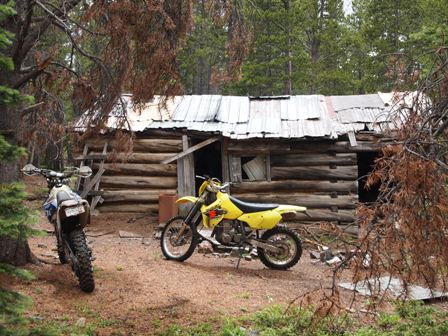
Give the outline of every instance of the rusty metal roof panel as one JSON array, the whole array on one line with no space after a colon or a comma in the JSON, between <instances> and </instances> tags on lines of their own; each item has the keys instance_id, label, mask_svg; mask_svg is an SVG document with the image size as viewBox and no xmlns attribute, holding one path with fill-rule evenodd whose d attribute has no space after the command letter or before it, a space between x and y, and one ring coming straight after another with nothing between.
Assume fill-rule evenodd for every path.
<instances>
[{"instance_id":1,"label":"rusty metal roof panel","mask_svg":"<svg viewBox=\"0 0 448 336\"><path fill-rule=\"evenodd\" d=\"M254 98L233 96L207 95L199 95L177 96L169 99L163 103L160 97L156 97L151 101L137 109L132 103L131 96L124 94L129 123L133 131L142 131L146 129L163 128L163 129L180 128L211 133L219 133L232 138L241 139L260 137L275 138L332 137L350 132L366 129L378 131L382 128L378 125L386 124L390 108L378 94L370 95L342 96L325 97L321 95L268 97L258 97ZM116 127L116 111L114 110L108 124L112 128ZM80 120L81 126L86 123Z\"/></svg>"}]
</instances>

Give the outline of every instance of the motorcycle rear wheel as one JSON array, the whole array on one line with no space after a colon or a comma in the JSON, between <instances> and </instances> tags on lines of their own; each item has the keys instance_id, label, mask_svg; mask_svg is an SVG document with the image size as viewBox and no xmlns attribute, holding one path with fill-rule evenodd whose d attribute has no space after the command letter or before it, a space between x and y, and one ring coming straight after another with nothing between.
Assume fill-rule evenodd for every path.
<instances>
[{"instance_id":1,"label":"motorcycle rear wheel","mask_svg":"<svg viewBox=\"0 0 448 336\"><path fill-rule=\"evenodd\" d=\"M95 286L93 275L93 270L91 260L91 253L89 247L87 246L86 239L85 235L82 229L75 229L69 233L70 246L77 259L77 262L74 268L77 276L79 280L79 284L82 291L87 292L91 292L94 290Z\"/></svg>"},{"instance_id":2,"label":"motorcycle rear wheel","mask_svg":"<svg viewBox=\"0 0 448 336\"><path fill-rule=\"evenodd\" d=\"M68 262L67 254L66 253L64 244L58 237L57 240L57 251L59 259L62 265L63 264L67 264Z\"/></svg>"},{"instance_id":3,"label":"motorcycle rear wheel","mask_svg":"<svg viewBox=\"0 0 448 336\"><path fill-rule=\"evenodd\" d=\"M263 249L259 249L258 254L260 261L269 268L279 270L286 270L294 266L300 260L302 253L302 249L301 242L296 232L284 227L274 227L276 228L264 232L261 239L281 249L281 252L277 253L269 251Z\"/></svg>"},{"instance_id":4,"label":"motorcycle rear wheel","mask_svg":"<svg viewBox=\"0 0 448 336\"><path fill-rule=\"evenodd\" d=\"M168 220L162 231L161 238L161 249L165 258L169 260L184 261L190 257L193 253L197 243L197 232L192 226L184 223L186 217L180 216L176 216ZM179 232L183 228L182 236L178 236Z\"/></svg>"}]
</instances>

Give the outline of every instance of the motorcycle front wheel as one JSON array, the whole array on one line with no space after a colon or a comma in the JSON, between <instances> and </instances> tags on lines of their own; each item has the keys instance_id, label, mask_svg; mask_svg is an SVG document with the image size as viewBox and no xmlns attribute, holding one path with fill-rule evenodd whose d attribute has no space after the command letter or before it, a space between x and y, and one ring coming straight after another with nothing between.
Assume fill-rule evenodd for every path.
<instances>
[{"instance_id":1,"label":"motorcycle front wheel","mask_svg":"<svg viewBox=\"0 0 448 336\"><path fill-rule=\"evenodd\" d=\"M94 290L95 286L93 275L93 270L91 260L91 253L89 248L88 248L85 235L82 229L75 229L69 233L70 245L74 254L77 260L71 262L74 263L74 270L79 280L79 284L82 291L87 292L91 292Z\"/></svg>"},{"instance_id":2,"label":"motorcycle front wheel","mask_svg":"<svg viewBox=\"0 0 448 336\"><path fill-rule=\"evenodd\" d=\"M279 248L280 252L274 252L262 249L258 251L258 255L261 262L270 269L284 270L289 269L297 263L301 257L302 253L302 249L301 242L296 232L284 227L277 227L267 231L262 235L261 239L267 243Z\"/></svg>"},{"instance_id":3,"label":"motorcycle front wheel","mask_svg":"<svg viewBox=\"0 0 448 336\"><path fill-rule=\"evenodd\" d=\"M185 217L181 216L177 216L168 220L162 231L161 238L161 249L165 258L169 260L184 261L192 255L196 246L197 240L197 233L192 227L192 226L184 223Z\"/></svg>"}]
</instances>

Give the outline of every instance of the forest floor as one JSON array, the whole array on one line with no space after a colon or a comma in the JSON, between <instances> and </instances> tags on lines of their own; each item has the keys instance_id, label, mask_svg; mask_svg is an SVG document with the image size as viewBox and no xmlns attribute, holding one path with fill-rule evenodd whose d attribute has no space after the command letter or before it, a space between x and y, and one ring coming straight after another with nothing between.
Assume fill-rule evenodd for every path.
<instances>
[{"instance_id":1,"label":"forest floor","mask_svg":"<svg viewBox=\"0 0 448 336\"><path fill-rule=\"evenodd\" d=\"M50 234L43 237L34 237L29 240L32 253L45 262L27 267L38 278L30 282L14 281L9 287L32 297L34 304L29 314L39 319L75 323L81 318L118 322L103 329L105 335L114 330L125 330L131 334L151 334L152 330L172 324L183 326L203 321L216 321L225 316L238 316L251 313L273 304L287 304L311 291L331 285L331 268L323 263L312 260L306 250L298 264L288 271L278 271L265 268L258 258L250 261L242 259L239 269L236 269L237 258L196 253L184 263L168 261L161 255L160 240L153 239L153 229L156 219L145 217L136 220L134 216L101 215L93 218L87 234L109 233L98 237L87 237L94 254L95 291L90 294L83 293L78 286L77 280L68 265L61 265L57 259L55 235ZM140 234L144 239L119 238L118 230ZM37 227L46 230L52 230L51 226L42 217Z\"/></svg>"},{"instance_id":2,"label":"forest floor","mask_svg":"<svg viewBox=\"0 0 448 336\"><path fill-rule=\"evenodd\" d=\"M61 265L57 259L55 235L51 234L30 238L29 242L33 254L44 262L26 267L36 276L35 280L25 281L8 278L9 283L5 284L5 277L0 276L0 285L18 291L31 297L34 303L27 314L37 320L52 323L65 323L71 325L89 323L97 323L97 335L152 335L172 324L187 326L203 322L222 324L224 318L247 315L271 305L299 302L301 297L307 293L330 287L332 280L332 267L310 258L310 250L305 248L300 262L288 271L269 270L257 259L249 261L242 259L239 269L236 268L237 258L216 256L211 254L194 253L190 259L182 263L164 260L160 248L160 240L154 239L154 227L157 223L157 218L126 215L101 215L93 217L91 225L87 229L88 241L93 250L96 288L93 293L87 294L81 291L69 265ZM145 238L136 239L119 238L119 230L136 233ZM41 214L36 228L51 231L52 227ZM341 290L345 305L349 305L352 295L349 291ZM35 201L29 205L38 208L39 202ZM108 233L96 237L99 233Z\"/></svg>"}]
</instances>

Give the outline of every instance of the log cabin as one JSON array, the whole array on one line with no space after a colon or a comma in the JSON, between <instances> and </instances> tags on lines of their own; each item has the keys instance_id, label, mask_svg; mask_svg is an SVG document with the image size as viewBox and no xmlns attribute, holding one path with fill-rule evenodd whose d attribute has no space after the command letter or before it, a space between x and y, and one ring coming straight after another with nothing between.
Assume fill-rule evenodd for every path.
<instances>
[{"instance_id":1,"label":"log cabin","mask_svg":"<svg viewBox=\"0 0 448 336\"><path fill-rule=\"evenodd\" d=\"M115 161L107 154L103 163L95 163L95 158L101 157L101 150L112 153L117 143L112 137L115 129L113 113L109 121L109 133L98 138L87 140L81 159L89 160L95 170L104 169L98 192L104 201L98 207L99 212L122 212L157 213L159 194L190 195L197 191L199 182L194 175L209 175L232 183L229 192L236 197L249 202L283 203L306 206L308 215L298 214L288 219L292 221L352 223L355 219L355 210L358 202L371 202L375 200L378 190L365 188L365 179L385 142L384 130L393 126L389 116L394 107L394 93L380 93L365 95L337 96L307 95L303 96L245 97L210 95L176 96L162 106L157 97L136 112L130 95L122 95L128 115L129 126L136 136L132 153L114 153Z\"/></svg>"}]
</instances>

